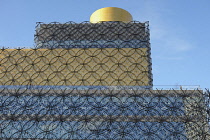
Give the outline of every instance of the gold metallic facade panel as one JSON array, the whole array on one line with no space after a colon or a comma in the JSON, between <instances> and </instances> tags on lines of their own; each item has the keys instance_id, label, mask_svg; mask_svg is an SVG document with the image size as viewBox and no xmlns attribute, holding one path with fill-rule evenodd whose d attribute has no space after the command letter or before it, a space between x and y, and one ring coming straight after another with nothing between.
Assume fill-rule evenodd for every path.
<instances>
[{"instance_id":1,"label":"gold metallic facade panel","mask_svg":"<svg viewBox=\"0 0 210 140\"><path fill-rule=\"evenodd\" d=\"M91 23L97 23L105 21L116 21L129 22L133 20L132 17L132 15L127 11L123 9L115 7L104 7L106 8L102 8L96 11L91 15L90 20Z\"/></svg>"},{"instance_id":2,"label":"gold metallic facade panel","mask_svg":"<svg viewBox=\"0 0 210 140\"><path fill-rule=\"evenodd\" d=\"M119 49L115 48L94 48L84 49L80 48L78 49L24 49L20 50L16 49L8 49L0 50L0 84L3 85L77 85L90 86L94 85L111 86L151 86L152 81L151 74L150 64L150 60L147 56L148 51L147 48L123 48Z\"/></svg>"}]
</instances>

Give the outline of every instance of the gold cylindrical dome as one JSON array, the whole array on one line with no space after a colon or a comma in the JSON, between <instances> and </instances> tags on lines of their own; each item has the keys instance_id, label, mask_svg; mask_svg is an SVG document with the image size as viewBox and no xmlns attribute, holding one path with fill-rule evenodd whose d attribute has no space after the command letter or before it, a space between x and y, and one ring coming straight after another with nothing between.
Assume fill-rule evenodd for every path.
<instances>
[{"instance_id":1,"label":"gold cylindrical dome","mask_svg":"<svg viewBox=\"0 0 210 140\"><path fill-rule=\"evenodd\" d=\"M95 11L90 17L90 22L92 23L96 23L104 21L116 21L129 22L133 20L132 17L132 15L127 11L123 9L115 7L106 7Z\"/></svg>"}]
</instances>

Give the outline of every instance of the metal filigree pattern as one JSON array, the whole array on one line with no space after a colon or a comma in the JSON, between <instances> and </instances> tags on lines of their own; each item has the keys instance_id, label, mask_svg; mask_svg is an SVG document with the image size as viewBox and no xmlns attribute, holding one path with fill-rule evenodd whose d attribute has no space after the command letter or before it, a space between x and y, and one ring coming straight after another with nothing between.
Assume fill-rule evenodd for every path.
<instances>
[{"instance_id":1,"label":"metal filigree pattern","mask_svg":"<svg viewBox=\"0 0 210 140\"><path fill-rule=\"evenodd\" d=\"M47 24L41 22L37 23L35 38L36 47L39 48L148 48L150 51L149 34L149 22L142 23L134 21L136 22L125 23L121 22L103 22L95 24L87 22L80 23L68 22L63 24L54 22Z\"/></svg>"},{"instance_id":2,"label":"metal filigree pattern","mask_svg":"<svg viewBox=\"0 0 210 140\"><path fill-rule=\"evenodd\" d=\"M70 86L139 86L149 88L152 86L151 64L150 60L148 56L149 55L146 48L77 48L71 48L67 49L0 49L0 85L29 85Z\"/></svg>"},{"instance_id":3,"label":"metal filigree pattern","mask_svg":"<svg viewBox=\"0 0 210 140\"><path fill-rule=\"evenodd\" d=\"M35 80L32 85L36 84L40 85L66 85L105 86L141 86L150 89L152 85L152 75L150 45L149 22L140 23L142 22L133 21L128 23L113 21L115 22L103 22L95 24L87 22L77 23L72 22L62 23L54 22L46 24L38 21L36 28L35 41L36 47L43 51L42 49L49 49L59 52L51 52L43 53L44 55L54 55L47 58L47 62L50 62L52 57L54 62L57 61L53 65L53 69L48 75L44 74L43 76L48 77L55 74L54 79L50 78L41 80ZM66 62L65 64L58 64L57 62ZM60 71L70 74L68 75L58 72ZM48 68L48 63L46 67L46 64L44 69ZM68 48L67 52L63 51ZM67 64L68 68L64 66ZM52 79L51 82L47 80ZM48 82L41 82L46 80ZM61 51L58 49L64 49ZM59 58L53 58L55 57L61 57Z\"/></svg>"},{"instance_id":4,"label":"metal filigree pattern","mask_svg":"<svg viewBox=\"0 0 210 140\"><path fill-rule=\"evenodd\" d=\"M27 139L31 138L42 139L142 139L161 140L168 139L172 140L203 139L209 139L209 134L208 115L202 91L200 90L188 90L184 91L180 90L123 90L102 90L98 89L82 90L75 88L71 89L45 88L38 88L34 87L28 88L19 88L1 88L0 105L0 110L1 138L23 138Z\"/></svg>"},{"instance_id":5,"label":"metal filigree pattern","mask_svg":"<svg viewBox=\"0 0 210 140\"><path fill-rule=\"evenodd\" d=\"M18 139L22 140L26 139L35 140L57 139L61 140L74 139L121 139L126 140L130 139L151 140L205 140L210 139L209 128L209 100L210 94L208 90L204 92L201 90L152 90L152 80L150 50L148 22L143 23L135 22L126 23L120 22L104 22L93 24L86 22L77 24L77 23L70 22L63 24L54 22L48 24L38 23L36 28L35 41L36 45L34 49L0 49L0 139Z\"/></svg>"}]
</instances>

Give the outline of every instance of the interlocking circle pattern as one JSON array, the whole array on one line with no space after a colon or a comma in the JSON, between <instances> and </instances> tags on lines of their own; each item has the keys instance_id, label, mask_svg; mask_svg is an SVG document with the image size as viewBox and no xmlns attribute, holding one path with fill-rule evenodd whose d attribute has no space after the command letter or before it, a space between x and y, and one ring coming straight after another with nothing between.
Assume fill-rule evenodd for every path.
<instances>
[{"instance_id":1,"label":"interlocking circle pattern","mask_svg":"<svg viewBox=\"0 0 210 140\"><path fill-rule=\"evenodd\" d=\"M147 88L151 88L152 84L151 65L150 60L148 56L147 48L86 48L71 48L67 49L0 49L0 85L38 85L61 86L141 86Z\"/></svg>"},{"instance_id":2,"label":"interlocking circle pattern","mask_svg":"<svg viewBox=\"0 0 210 140\"><path fill-rule=\"evenodd\" d=\"M210 93L208 90L204 91L198 89L194 90L152 90L152 80L150 50L148 22L143 23L135 22L126 23L118 22L104 22L96 24L92 24L88 22L78 24L71 22L63 24L55 22L50 24L38 23L36 28L35 41L36 45L34 49L0 49L0 139L31 140L42 140L51 139L55 140L80 139L94 139L144 140L206 140L210 139L209 120L210 111L209 107L210 101Z\"/></svg>"},{"instance_id":3,"label":"interlocking circle pattern","mask_svg":"<svg viewBox=\"0 0 210 140\"><path fill-rule=\"evenodd\" d=\"M198 90L191 91L171 90L164 91L158 90L107 90L94 89L84 90L74 88L70 89L64 88L38 88L34 87L28 88L23 87L17 88L13 88L1 88L0 105L0 128L1 132L0 137L10 139L14 138L23 139L27 139L31 138L36 139L118 139L166 140L168 140L209 139L209 122L207 119L209 114L206 107L202 91ZM206 91L205 95L209 97L210 93Z\"/></svg>"}]
</instances>

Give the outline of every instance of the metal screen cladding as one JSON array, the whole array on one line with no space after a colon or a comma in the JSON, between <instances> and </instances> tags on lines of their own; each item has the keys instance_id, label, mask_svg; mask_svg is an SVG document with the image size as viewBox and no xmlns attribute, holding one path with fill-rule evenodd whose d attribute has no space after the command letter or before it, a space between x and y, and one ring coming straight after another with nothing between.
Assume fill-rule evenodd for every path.
<instances>
[{"instance_id":1,"label":"metal screen cladding","mask_svg":"<svg viewBox=\"0 0 210 140\"><path fill-rule=\"evenodd\" d=\"M34 39L36 44L36 48L148 48L150 52L150 43L149 22L142 23L135 21L127 23L122 22L118 22L110 22L92 23L86 22L80 23L68 22L63 24L63 23L54 22L47 24L40 22L37 23L35 37Z\"/></svg>"},{"instance_id":2,"label":"metal screen cladding","mask_svg":"<svg viewBox=\"0 0 210 140\"><path fill-rule=\"evenodd\" d=\"M152 140L205 140L210 139L209 134L209 100L210 94L208 90L204 91L198 89L194 90L152 90L152 73L150 52L149 33L148 22L143 23L137 22L124 23L122 22L80 23L69 22L65 24L54 22L49 24L41 23L37 23L35 38L35 47L31 49L0 49L0 139L35 139L39 140L52 139L121 139L125 140L129 139Z\"/></svg>"},{"instance_id":3,"label":"metal screen cladding","mask_svg":"<svg viewBox=\"0 0 210 140\"><path fill-rule=\"evenodd\" d=\"M0 97L0 137L12 139L12 138L25 139L33 138L34 139L121 139L166 140L209 139L209 109L206 104L209 100L209 91L204 93L200 90L151 90L123 89L119 90L113 89L105 89L89 88L88 90L75 88L41 87L14 87L2 87Z\"/></svg>"},{"instance_id":4,"label":"metal screen cladding","mask_svg":"<svg viewBox=\"0 0 210 140\"><path fill-rule=\"evenodd\" d=\"M90 22L75 23L73 22L62 23L54 22L48 24L40 22L37 23L35 36L34 40L36 45L35 48L42 52L45 60L43 69L47 69L49 62L54 61L51 67L56 67L49 69L47 73L52 73L55 69L59 75L54 76L53 83L49 83L47 84L60 85L83 85L87 86L91 85L114 86L140 86L151 89L153 80L152 77L152 69L149 27L149 22L140 22L134 21L127 23L113 21L115 22L88 23ZM41 82L36 80L33 84ZM47 83L42 82L41 85L46 85ZM63 78L59 80L57 77ZM64 72L61 75L60 71ZM61 82L62 79L66 82ZM66 76L68 80L64 78Z\"/></svg>"},{"instance_id":5,"label":"metal screen cladding","mask_svg":"<svg viewBox=\"0 0 210 140\"><path fill-rule=\"evenodd\" d=\"M85 48L71 48L67 49L0 49L0 85L37 85L60 86L128 86L140 86L143 88L151 88L152 84L151 71L150 67L151 63L147 56L149 55L145 48Z\"/></svg>"}]
</instances>

